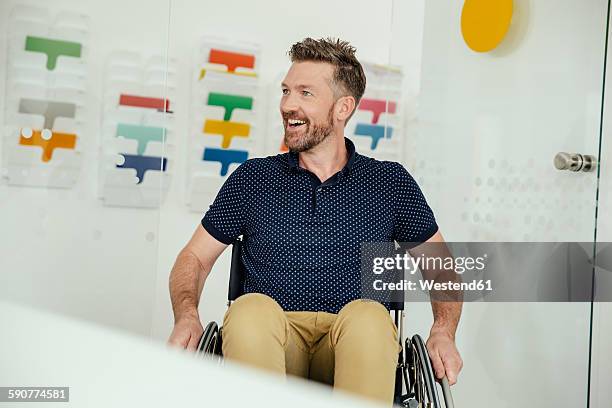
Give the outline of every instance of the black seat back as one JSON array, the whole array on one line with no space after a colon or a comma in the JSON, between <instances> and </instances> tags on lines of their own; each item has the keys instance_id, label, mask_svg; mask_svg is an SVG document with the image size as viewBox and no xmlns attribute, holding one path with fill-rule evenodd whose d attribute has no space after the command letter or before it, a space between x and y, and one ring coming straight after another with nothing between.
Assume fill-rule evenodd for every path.
<instances>
[{"instance_id":1,"label":"black seat back","mask_svg":"<svg viewBox=\"0 0 612 408\"><path fill-rule=\"evenodd\" d=\"M232 245L229 286L228 291L228 301L233 301L243 294L243 285L245 277L245 269L241 259L243 242L241 238L238 238Z\"/></svg>"},{"instance_id":2,"label":"black seat back","mask_svg":"<svg viewBox=\"0 0 612 408\"><path fill-rule=\"evenodd\" d=\"M389 302L390 310L391 311L400 311L404 310L404 301L395 301L393 302Z\"/></svg>"}]
</instances>

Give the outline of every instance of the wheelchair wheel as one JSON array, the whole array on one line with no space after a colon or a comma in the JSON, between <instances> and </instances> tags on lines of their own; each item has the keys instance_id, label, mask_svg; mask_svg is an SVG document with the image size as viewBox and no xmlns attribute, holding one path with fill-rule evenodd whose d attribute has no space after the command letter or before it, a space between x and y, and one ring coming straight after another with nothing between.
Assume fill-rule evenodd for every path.
<instances>
[{"instance_id":1,"label":"wheelchair wheel","mask_svg":"<svg viewBox=\"0 0 612 408\"><path fill-rule=\"evenodd\" d=\"M216 322L209 322L205 328L203 333L199 341L197 349L197 353L201 354L205 356L216 357L221 358L221 350L222 338L221 331Z\"/></svg>"},{"instance_id":2,"label":"wheelchair wheel","mask_svg":"<svg viewBox=\"0 0 612 408\"><path fill-rule=\"evenodd\" d=\"M421 407L444 408L454 408L454 404L452 398L449 385L445 376L441 381L441 385L444 399L444 405L442 405L439 398L433 369L431 363L424 341L419 335L415 335L410 339L406 339L404 349L405 356L403 371L404 382L407 392L401 399L401 406L412 408Z\"/></svg>"}]
</instances>

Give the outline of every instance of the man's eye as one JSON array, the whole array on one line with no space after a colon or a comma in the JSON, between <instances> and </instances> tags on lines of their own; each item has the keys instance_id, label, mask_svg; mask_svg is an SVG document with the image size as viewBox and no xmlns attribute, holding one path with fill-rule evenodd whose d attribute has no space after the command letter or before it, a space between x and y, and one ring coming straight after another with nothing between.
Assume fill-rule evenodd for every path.
<instances>
[{"instance_id":1,"label":"man's eye","mask_svg":"<svg viewBox=\"0 0 612 408\"><path fill-rule=\"evenodd\" d=\"M311 96L312 94L308 91L303 91L303 95L306 96Z\"/></svg>"},{"instance_id":2,"label":"man's eye","mask_svg":"<svg viewBox=\"0 0 612 408\"><path fill-rule=\"evenodd\" d=\"M284 95L288 95L289 92L288 89L282 89L282 94Z\"/></svg>"}]
</instances>

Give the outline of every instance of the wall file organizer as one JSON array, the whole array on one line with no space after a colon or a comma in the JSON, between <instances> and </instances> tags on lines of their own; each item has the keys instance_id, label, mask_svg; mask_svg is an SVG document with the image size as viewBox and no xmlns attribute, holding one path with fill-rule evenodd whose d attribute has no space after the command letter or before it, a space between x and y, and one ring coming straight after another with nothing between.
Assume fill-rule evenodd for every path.
<instances>
[{"instance_id":1,"label":"wall file organizer","mask_svg":"<svg viewBox=\"0 0 612 408\"><path fill-rule=\"evenodd\" d=\"M259 45L243 42L233 41L225 39L209 37L205 37L201 40L198 52L196 66L196 71L199 79L204 79L207 75L212 77L225 74L252 77L257 77L259 69Z\"/></svg>"},{"instance_id":2,"label":"wall file organizer","mask_svg":"<svg viewBox=\"0 0 612 408\"><path fill-rule=\"evenodd\" d=\"M18 186L56 188L71 188L77 182L82 162L81 151L84 117L86 112L85 99L87 80L87 68L89 17L73 12L40 7L18 6L13 9L8 19L7 32L7 77L5 95L6 104L5 121L2 137L3 150L1 180L9 185Z\"/></svg>"},{"instance_id":3,"label":"wall file organizer","mask_svg":"<svg viewBox=\"0 0 612 408\"><path fill-rule=\"evenodd\" d=\"M401 106L402 96L401 92L403 75L399 69L392 67L367 63L362 63L367 79L367 84L365 92L353 116L346 127L346 134L355 144L358 151L362 154L382 160L402 161L403 142L402 133L403 120Z\"/></svg>"},{"instance_id":4,"label":"wall file organizer","mask_svg":"<svg viewBox=\"0 0 612 408\"><path fill-rule=\"evenodd\" d=\"M102 132L100 153L99 196L107 206L150 208L158 208L165 198L171 183L174 145L173 140L173 120L175 72L173 60L167 68L164 58L157 56L145 58L140 54L127 51L116 51L110 55L106 71L104 105L102 117ZM161 74L167 70L167 82Z\"/></svg>"},{"instance_id":5,"label":"wall file organizer","mask_svg":"<svg viewBox=\"0 0 612 408\"><path fill-rule=\"evenodd\" d=\"M262 89L258 75L259 59L259 46L251 44L207 37L202 39L196 56L191 99L191 121L187 165L187 204L192 211L203 212L228 175L238 166L249 158L258 156L265 150L261 132L265 118L265 109L261 109Z\"/></svg>"}]
</instances>

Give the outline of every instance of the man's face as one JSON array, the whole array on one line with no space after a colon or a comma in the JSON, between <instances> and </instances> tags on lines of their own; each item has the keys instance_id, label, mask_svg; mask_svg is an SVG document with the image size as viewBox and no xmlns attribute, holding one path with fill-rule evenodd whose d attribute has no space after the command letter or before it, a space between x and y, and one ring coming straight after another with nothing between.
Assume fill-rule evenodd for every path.
<instances>
[{"instance_id":1,"label":"man's face","mask_svg":"<svg viewBox=\"0 0 612 408\"><path fill-rule=\"evenodd\" d=\"M282 94L280 109L284 126L284 143L291 151L298 152L309 150L320 143L334 131L334 109L335 97L331 85L331 81L334 69L331 64L323 62L308 62L294 62L282 83Z\"/></svg>"}]
</instances>

